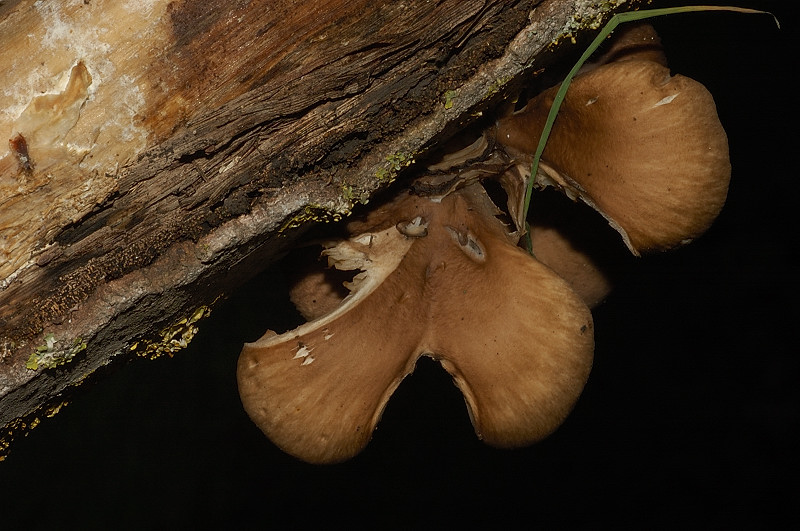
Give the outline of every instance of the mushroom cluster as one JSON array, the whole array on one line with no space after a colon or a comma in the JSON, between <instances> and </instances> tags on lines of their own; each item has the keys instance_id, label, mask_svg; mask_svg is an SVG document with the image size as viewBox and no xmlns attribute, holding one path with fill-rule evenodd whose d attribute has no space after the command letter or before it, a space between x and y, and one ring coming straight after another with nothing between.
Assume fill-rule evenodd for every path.
<instances>
[{"instance_id":1,"label":"mushroom cluster","mask_svg":"<svg viewBox=\"0 0 800 531\"><path fill-rule=\"evenodd\" d=\"M549 139L537 175L530 176L531 160L557 86L540 94L515 113L502 118L474 144L436 164L395 199L347 225L348 237L328 244L322 254L336 270L359 272L345 285L349 293L342 299L317 273L306 276L296 286L291 296L309 322L280 335L270 331L257 341L244 346L238 365L239 390L246 412L275 444L294 456L312 463L338 462L356 455L368 442L393 391L424 354L440 361L463 393L476 433L486 442L497 447L520 447L542 439L561 424L579 397L592 366L593 326L590 307L603 297L608 284L587 256L571 245L568 231L532 227L533 256L518 245L527 225L520 206L529 179L539 188L552 186L599 212L619 233L632 254L669 249L687 243L705 231L723 206L730 176L727 141L710 95L701 84L681 76L671 76L652 28L639 25L619 33L603 55L574 79ZM484 185L487 179L498 180L508 196L507 217L489 196Z\"/></svg>"}]
</instances>

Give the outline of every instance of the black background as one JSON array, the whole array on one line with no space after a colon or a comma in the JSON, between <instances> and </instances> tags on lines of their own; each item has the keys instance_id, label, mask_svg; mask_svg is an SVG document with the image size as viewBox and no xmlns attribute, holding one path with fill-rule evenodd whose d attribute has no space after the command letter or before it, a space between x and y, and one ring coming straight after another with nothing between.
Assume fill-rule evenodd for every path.
<instances>
[{"instance_id":1,"label":"black background","mask_svg":"<svg viewBox=\"0 0 800 531\"><path fill-rule=\"evenodd\" d=\"M685 14L656 20L674 70L704 82L714 95L729 138L734 173L728 203L713 228L701 240L677 252L647 257L595 314L596 343L595 366L582 398L565 424L548 440L529 448L503 452L483 445L474 436L461 395L438 365L424 359L391 400L372 442L359 457L338 466L308 466L278 451L247 418L240 405L233 376L241 343L258 338L266 327L263 292L273 292L271 305L285 304L285 296L259 278L214 311L190 347L173 358L128 363L75 396L68 407L16 442L8 459L0 465L0 529L131 529L171 527L279 528L342 525L352 528L438 527L470 523L483 526L565 528L774 528L800 524L792 505L799 500L797 434L800 417L800 362L797 344L797 157L796 8L790 0L727 2L771 10L779 16L784 29L777 30L769 17L734 14Z\"/></svg>"}]
</instances>

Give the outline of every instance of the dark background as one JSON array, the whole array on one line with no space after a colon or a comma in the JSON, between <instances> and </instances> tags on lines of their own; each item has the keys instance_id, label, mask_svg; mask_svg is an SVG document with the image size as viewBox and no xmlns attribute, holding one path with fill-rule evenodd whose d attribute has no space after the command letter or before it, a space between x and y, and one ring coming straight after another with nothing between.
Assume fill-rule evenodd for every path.
<instances>
[{"instance_id":1,"label":"dark background","mask_svg":"<svg viewBox=\"0 0 800 531\"><path fill-rule=\"evenodd\" d=\"M596 350L594 369L581 400L565 424L548 440L527 449L503 452L483 445L475 438L460 394L437 364L424 360L393 396L371 443L361 455L345 464L319 467L303 464L277 450L245 416L238 399L233 371L242 342L257 339L268 325L262 293L274 293L267 305L284 306L286 297L264 276L232 296L205 321L191 346L171 359L128 362L73 397L69 406L15 443L8 459L0 465L0 529L145 529L166 527L277 528L343 525L352 528L438 527L458 525L561 528L787 528L797 524L798 478L797 435L800 418L800 361L796 342L798 281L797 190L795 163L798 154L795 34L797 8L788 0L729 2L774 11L784 26L779 32L769 17L734 14L685 14L656 20L674 70L704 82L714 95L729 138L734 173L728 203L713 228L695 244L674 253L646 257L604 305L595 310Z\"/></svg>"}]
</instances>

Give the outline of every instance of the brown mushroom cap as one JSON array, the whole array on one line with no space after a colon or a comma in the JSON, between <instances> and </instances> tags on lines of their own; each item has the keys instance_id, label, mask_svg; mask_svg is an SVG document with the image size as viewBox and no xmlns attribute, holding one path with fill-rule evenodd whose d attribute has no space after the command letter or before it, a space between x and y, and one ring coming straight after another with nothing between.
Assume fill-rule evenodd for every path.
<instances>
[{"instance_id":1,"label":"brown mushroom cap","mask_svg":"<svg viewBox=\"0 0 800 531\"><path fill-rule=\"evenodd\" d=\"M667 66L667 62L660 39L652 25L642 22L623 25L616 29L603 49L587 66L586 71L590 70L594 67L609 63L627 60L644 60Z\"/></svg>"},{"instance_id":2,"label":"brown mushroom cap","mask_svg":"<svg viewBox=\"0 0 800 531\"><path fill-rule=\"evenodd\" d=\"M609 295L612 289L612 283L609 277L598 265L590 255L574 245L567 234L557 227L531 225L532 250L537 259L551 268L569 283L572 288L591 309L597 306Z\"/></svg>"},{"instance_id":3,"label":"brown mushroom cap","mask_svg":"<svg viewBox=\"0 0 800 531\"><path fill-rule=\"evenodd\" d=\"M243 406L257 425L283 450L309 462L334 462L349 458L361 450L368 441L391 394L422 354L440 360L463 392L478 436L493 445L507 447L529 444L549 434L562 422L581 392L591 366L593 346L592 322L589 310L562 279L518 248L504 225L495 218L496 209L479 184L473 184L436 200L405 194L391 204L373 212L352 238L326 251L332 263L340 269L362 269L350 285L352 292L334 312L279 336L270 332L255 343L246 344L239 359L238 377Z\"/></svg>"},{"instance_id":4,"label":"brown mushroom cap","mask_svg":"<svg viewBox=\"0 0 800 531\"><path fill-rule=\"evenodd\" d=\"M617 234L599 214L581 204L574 203L556 191L544 190L536 194L528 219L533 253L536 259L549 267L569 284L572 288L591 309L597 306L609 295L615 283L623 277L635 260L627 250Z\"/></svg>"},{"instance_id":5,"label":"brown mushroom cap","mask_svg":"<svg viewBox=\"0 0 800 531\"><path fill-rule=\"evenodd\" d=\"M573 197L579 198L597 210L618 230L632 253L671 248L688 242L702 234L716 217L724 204L730 177L727 138L718 118L712 97L701 84L682 76L670 76L668 69L655 62L631 59L601 66L574 79L556 120L541 161L537 182L556 185ZM497 139L516 160L529 165L556 91L555 87L532 99L523 110L498 122Z\"/></svg>"}]
</instances>

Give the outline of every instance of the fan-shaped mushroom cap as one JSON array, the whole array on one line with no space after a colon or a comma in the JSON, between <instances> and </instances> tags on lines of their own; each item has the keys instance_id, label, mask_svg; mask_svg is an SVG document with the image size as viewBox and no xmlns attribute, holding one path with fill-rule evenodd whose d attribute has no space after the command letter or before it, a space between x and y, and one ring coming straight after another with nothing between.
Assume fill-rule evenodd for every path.
<instances>
[{"instance_id":1,"label":"fan-shaped mushroom cap","mask_svg":"<svg viewBox=\"0 0 800 531\"><path fill-rule=\"evenodd\" d=\"M591 366L593 341L591 312L561 278L518 248L504 225L495 218L496 209L479 184L473 184L435 200L403 194L398 200L373 212L364 223L351 225L357 235L325 251L333 265L341 269L362 269L350 285L351 293L335 311L281 335L270 333L243 348L238 367L240 393L245 409L257 425L283 450L309 462L336 462L353 456L366 445L388 399L403 377L411 372L418 357L425 354L440 360L463 392L478 436L493 445L507 447L529 444L549 434L562 422L581 392Z\"/></svg>"},{"instance_id":2,"label":"fan-shaped mushroom cap","mask_svg":"<svg viewBox=\"0 0 800 531\"><path fill-rule=\"evenodd\" d=\"M563 103L544 152L537 181L558 186L572 197L579 198L596 209L618 230L632 253L671 248L691 241L705 231L718 214L725 201L730 177L727 138L718 118L712 97L701 84L680 75L670 76L668 69L654 62L631 59L601 66L574 79ZM512 156L529 165L556 91L557 87L538 95L521 111L499 121L496 138Z\"/></svg>"}]
</instances>

